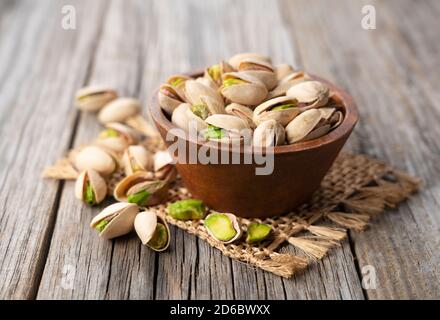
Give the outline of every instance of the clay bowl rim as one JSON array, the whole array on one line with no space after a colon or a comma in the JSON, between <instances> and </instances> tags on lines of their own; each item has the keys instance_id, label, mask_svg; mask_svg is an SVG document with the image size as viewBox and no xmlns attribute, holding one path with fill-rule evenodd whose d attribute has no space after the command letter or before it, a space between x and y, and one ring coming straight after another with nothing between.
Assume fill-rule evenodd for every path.
<instances>
[{"instance_id":1,"label":"clay bowl rim","mask_svg":"<svg viewBox=\"0 0 440 320\"><path fill-rule=\"evenodd\" d=\"M329 133L317 139L288 145L289 144L273 147L273 154L280 154L304 151L319 148L332 143L344 137L352 131L359 119L359 115L356 104L351 96L344 90L327 80L313 74L309 74L310 78L321 82L327 85L336 98L343 106L345 113L344 121L335 129ZM148 109L153 120L168 132L172 129L178 129L165 115L159 105L157 98L158 89L156 89L152 98L151 103ZM190 139L185 135L181 135L178 131L173 133L174 136L197 145L200 147L204 145L214 149L225 151L232 151L229 147L212 141ZM244 146L233 152L248 153L254 153L252 146ZM186 73L191 77L195 78L204 74L201 72L195 72L191 73Z\"/></svg>"}]
</instances>

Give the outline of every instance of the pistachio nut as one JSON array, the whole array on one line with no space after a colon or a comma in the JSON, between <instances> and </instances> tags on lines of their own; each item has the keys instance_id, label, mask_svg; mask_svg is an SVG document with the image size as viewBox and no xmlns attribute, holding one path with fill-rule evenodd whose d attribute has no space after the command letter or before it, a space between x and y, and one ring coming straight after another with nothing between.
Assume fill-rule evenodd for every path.
<instances>
[{"instance_id":1,"label":"pistachio nut","mask_svg":"<svg viewBox=\"0 0 440 320\"><path fill-rule=\"evenodd\" d=\"M332 116L328 119L328 123L331 125L331 129L333 129L339 126L342 122L344 118L344 116L342 112L340 111L335 111Z\"/></svg>"},{"instance_id":2,"label":"pistachio nut","mask_svg":"<svg viewBox=\"0 0 440 320\"><path fill-rule=\"evenodd\" d=\"M240 238L242 233L241 228L235 215L228 213L221 213L215 212L208 215L204 220L204 224L206 228L209 235L219 242L226 244L231 243L235 241Z\"/></svg>"},{"instance_id":3,"label":"pistachio nut","mask_svg":"<svg viewBox=\"0 0 440 320\"><path fill-rule=\"evenodd\" d=\"M206 77L200 77L195 80L195 81L200 83L208 87L209 87L214 90L218 90L219 86L218 84L211 79Z\"/></svg>"},{"instance_id":4,"label":"pistachio nut","mask_svg":"<svg viewBox=\"0 0 440 320\"><path fill-rule=\"evenodd\" d=\"M109 87L103 86L88 86L80 89L76 92L75 99L75 103L78 108L84 111L95 112L102 108L106 104L111 101L117 98L117 92L113 89Z\"/></svg>"},{"instance_id":5,"label":"pistachio nut","mask_svg":"<svg viewBox=\"0 0 440 320\"><path fill-rule=\"evenodd\" d=\"M158 94L158 101L160 106L167 114L171 115L176 108L185 101L183 94L178 92L175 87L167 83L168 84L162 84L160 87Z\"/></svg>"},{"instance_id":6,"label":"pistachio nut","mask_svg":"<svg viewBox=\"0 0 440 320\"><path fill-rule=\"evenodd\" d=\"M137 132L131 128L123 124L115 122L111 122L113 123L108 123L105 125L106 129L100 133L100 138L115 137L120 137L126 140L126 141L128 145L132 145L137 143L139 139L139 136Z\"/></svg>"},{"instance_id":7,"label":"pistachio nut","mask_svg":"<svg viewBox=\"0 0 440 320\"><path fill-rule=\"evenodd\" d=\"M229 65L236 70L238 70L239 65L242 60L252 58L250 59L254 59L271 63L271 59L268 57L260 54L254 53L241 53L233 56L228 60Z\"/></svg>"},{"instance_id":8,"label":"pistachio nut","mask_svg":"<svg viewBox=\"0 0 440 320\"><path fill-rule=\"evenodd\" d=\"M120 136L112 136L113 129L109 129L104 131L100 134L99 138L94 141L93 144L103 149L112 153L121 154L124 152L129 145L126 139Z\"/></svg>"},{"instance_id":9,"label":"pistachio nut","mask_svg":"<svg viewBox=\"0 0 440 320\"><path fill-rule=\"evenodd\" d=\"M251 133L251 130L249 126L245 121L238 117L232 115L224 114L216 114L208 117L205 121L208 125L207 129L203 131L204 139L234 144L242 142L244 137L248 137Z\"/></svg>"},{"instance_id":10,"label":"pistachio nut","mask_svg":"<svg viewBox=\"0 0 440 320\"><path fill-rule=\"evenodd\" d=\"M132 145L127 148L124 153L122 158L122 162L124 169L126 175L128 176L136 172L141 171L145 171L149 170L152 166L152 158L150 154L143 146L139 145Z\"/></svg>"},{"instance_id":11,"label":"pistachio nut","mask_svg":"<svg viewBox=\"0 0 440 320\"><path fill-rule=\"evenodd\" d=\"M113 157L109 153L105 151L101 148L96 146L89 146L84 148L75 155L74 162L75 167L81 171L92 169L98 172L101 176L107 177L115 171L117 167L117 163Z\"/></svg>"},{"instance_id":12,"label":"pistachio nut","mask_svg":"<svg viewBox=\"0 0 440 320\"><path fill-rule=\"evenodd\" d=\"M300 106L302 110L305 110L313 108L317 108L326 105L329 99L330 93L329 89L325 85L318 81L306 81L297 84L289 88L286 95L293 98L297 99L301 106Z\"/></svg>"},{"instance_id":13,"label":"pistachio nut","mask_svg":"<svg viewBox=\"0 0 440 320\"><path fill-rule=\"evenodd\" d=\"M99 203L103 201L106 196L107 192L107 185L105 180L95 170L89 169L81 172L76 181L75 186L75 194L76 198L90 205L94 205Z\"/></svg>"},{"instance_id":14,"label":"pistachio nut","mask_svg":"<svg viewBox=\"0 0 440 320\"><path fill-rule=\"evenodd\" d=\"M182 129L186 131L190 131L190 129L194 129L198 132L201 131L207 127L206 123L199 117L193 113L191 109L193 107L188 103L183 103L175 109L172 115L171 120L173 124Z\"/></svg>"},{"instance_id":15,"label":"pistachio nut","mask_svg":"<svg viewBox=\"0 0 440 320\"><path fill-rule=\"evenodd\" d=\"M92 219L90 226L98 231L100 236L105 239L110 239L124 235L131 232L133 230L134 222L135 218L139 211L139 207L135 204L123 202L124 203L116 203L111 205L107 207L101 212Z\"/></svg>"},{"instance_id":16,"label":"pistachio nut","mask_svg":"<svg viewBox=\"0 0 440 320\"><path fill-rule=\"evenodd\" d=\"M201 119L204 120L209 116L215 114L225 114L225 110L224 105L219 103L218 101L207 96L201 96L200 99L201 103L199 104L193 105L190 107L190 111L196 116Z\"/></svg>"},{"instance_id":17,"label":"pistachio nut","mask_svg":"<svg viewBox=\"0 0 440 320\"><path fill-rule=\"evenodd\" d=\"M188 100L192 105L203 104L201 97L206 96L211 98L223 107L224 107L224 101L221 95L214 89L199 82L195 80L189 80L185 82L185 95Z\"/></svg>"},{"instance_id":18,"label":"pistachio nut","mask_svg":"<svg viewBox=\"0 0 440 320\"><path fill-rule=\"evenodd\" d=\"M236 116L247 122L248 126L252 129L256 127L255 123L253 121L253 110L250 108L246 106L235 103L230 103L225 109L226 113L231 115Z\"/></svg>"},{"instance_id":19,"label":"pistachio nut","mask_svg":"<svg viewBox=\"0 0 440 320\"><path fill-rule=\"evenodd\" d=\"M311 109L305 111L299 115L288 124L286 128L286 134L288 143L291 144L302 141L309 134L316 128L321 119L321 112L317 109Z\"/></svg>"},{"instance_id":20,"label":"pistachio nut","mask_svg":"<svg viewBox=\"0 0 440 320\"><path fill-rule=\"evenodd\" d=\"M191 79L191 77L185 75L179 74L178 74L170 76L167 80L167 83L172 86L179 95L180 97L184 99L185 97L184 93L185 83L186 81Z\"/></svg>"},{"instance_id":21,"label":"pistachio nut","mask_svg":"<svg viewBox=\"0 0 440 320\"><path fill-rule=\"evenodd\" d=\"M284 96L290 88L297 84L308 80L308 76L302 71L292 73L283 78L273 90L269 92L268 97L267 99L271 99L277 97Z\"/></svg>"},{"instance_id":22,"label":"pistachio nut","mask_svg":"<svg viewBox=\"0 0 440 320\"><path fill-rule=\"evenodd\" d=\"M270 225L262 223L252 223L248 226L247 230L246 241L248 243L254 243L262 241L266 239L267 239L270 234L272 229Z\"/></svg>"},{"instance_id":23,"label":"pistachio nut","mask_svg":"<svg viewBox=\"0 0 440 320\"><path fill-rule=\"evenodd\" d=\"M291 65L287 64L279 64L274 67L276 76L278 81L280 81L287 76L295 72L295 70Z\"/></svg>"},{"instance_id":24,"label":"pistachio nut","mask_svg":"<svg viewBox=\"0 0 440 320\"><path fill-rule=\"evenodd\" d=\"M175 219L180 220L196 220L203 219L205 216L206 210L205 206L201 200L190 199L183 200L177 201L169 205L167 209L169 215Z\"/></svg>"},{"instance_id":25,"label":"pistachio nut","mask_svg":"<svg viewBox=\"0 0 440 320\"><path fill-rule=\"evenodd\" d=\"M170 231L167 222L161 218L157 216L155 212L149 211L143 211L136 215L134 222L134 226L135 230L143 245L145 245L156 251L162 251L166 250L169 246L170 242Z\"/></svg>"},{"instance_id":26,"label":"pistachio nut","mask_svg":"<svg viewBox=\"0 0 440 320\"><path fill-rule=\"evenodd\" d=\"M283 126L285 126L294 118L300 113L297 100L293 98L285 97L279 97L267 101L263 103L255 108L253 118L254 122L258 125L262 122L268 120L275 120Z\"/></svg>"},{"instance_id":27,"label":"pistachio nut","mask_svg":"<svg viewBox=\"0 0 440 320\"><path fill-rule=\"evenodd\" d=\"M169 182L173 181L176 177L176 170L174 164L174 159L168 151L157 151L154 156L154 167L155 177L164 181Z\"/></svg>"},{"instance_id":28,"label":"pistachio nut","mask_svg":"<svg viewBox=\"0 0 440 320\"><path fill-rule=\"evenodd\" d=\"M267 120L260 123L254 132L253 139L253 145L260 147L272 147L282 145L285 143L285 130L283 126L275 120L271 119L272 120Z\"/></svg>"},{"instance_id":29,"label":"pistachio nut","mask_svg":"<svg viewBox=\"0 0 440 320\"><path fill-rule=\"evenodd\" d=\"M114 122L124 122L128 119L140 113L141 105L139 100L132 98L123 97L125 98L118 98L106 104L100 111L98 115L98 119L100 123L104 124Z\"/></svg>"},{"instance_id":30,"label":"pistachio nut","mask_svg":"<svg viewBox=\"0 0 440 320\"><path fill-rule=\"evenodd\" d=\"M150 174L146 172L139 171L122 179L116 186L114 192L114 198L119 201L125 201L139 205L144 207L158 204L165 200L168 194L169 185L165 181L157 180L153 180Z\"/></svg>"},{"instance_id":31,"label":"pistachio nut","mask_svg":"<svg viewBox=\"0 0 440 320\"><path fill-rule=\"evenodd\" d=\"M238 71L243 74L247 74L251 76L260 80L265 85L268 90L272 90L276 86L278 81L273 67L271 64L262 60L248 58L240 61L238 68Z\"/></svg>"},{"instance_id":32,"label":"pistachio nut","mask_svg":"<svg viewBox=\"0 0 440 320\"><path fill-rule=\"evenodd\" d=\"M235 71L233 67L228 63L224 61L222 61L218 64L216 64L209 67L205 69L204 76L204 78L209 79L212 83L216 84L217 88L222 84L222 75L225 73L231 72Z\"/></svg>"},{"instance_id":33,"label":"pistachio nut","mask_svg":"<svg viewBox=\"0 0 440 320\"><path fill-rule=\"evenodd\" d=\"M262 82L256 78L244 73L236 72L231 72L223 75L223 81L222 85L220 89L222 95L226 98L233 102L244 105L251 106L257 105L263 101L266 97L268 93L266 86Z\"/></svg>"}]
</instances>

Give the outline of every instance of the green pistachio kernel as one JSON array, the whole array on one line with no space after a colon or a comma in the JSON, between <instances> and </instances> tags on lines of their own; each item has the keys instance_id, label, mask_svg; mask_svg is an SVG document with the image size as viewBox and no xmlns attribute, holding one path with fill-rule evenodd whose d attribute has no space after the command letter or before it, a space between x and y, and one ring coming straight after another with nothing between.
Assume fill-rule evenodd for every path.
<instances>
[{"instance_id":1,"label":"green pistachio kernel","mask_svg":"<svg viewBox=\"0 0 440 320\"><path fill-rule=\"evenodd\" d=\"M223 87L227 87L235 85L244 84L248 83L247 82L243 80L234 78L228 78L223 81Z\"/></svg>"},{"instance_id":2,"label":"green pistachio kernel","mask_svg":"<svg viewBox=\"0 0 440 320\"><path fill-rule=\"evenodd\" d=\"M110 221L103 220L99 222L95 227L96 230L100 233L102 232L109 222Z\"/></svg>"},{"instance_id":3,"label":"green pistachio kernel","mask_svg":"<svg viewBox=\"0 0 440 320\"><path fill-rule=\"evenodd\" d=\"M176 87L184 81L184 79L182 78L176 78L178 79L174 79L171 83L172 86L175 87Z\"/></svg>"},{"instance_id":4,"label":"green pistachio kernel","mask_svg":"<svg viewBox=\"0 0 440 320\"><path fill-rule=\"evenodd\" d=\"M210 114L209 110L206 105L200 104L196 104L191 107L191 111L197 116L203 120L205 120Z\"/></svg>"},{"instance_id":5,"label":"green pistachio kernel","mask_svg":"<svg viewBox=\"0 0 440 320\"><path fill-rule=\"evenodd\" d=\"M234 238L237 234L237 230L234 229L233 223L230 218L226 214L218 213L213 213L208 215L204 221L205 226L215 238L219 240L224 242L229 241Z\"/></svg>"},{"instance_id":6,"label":"green pistachio kernel","mask_svg":"<svg viewBox=\"0 0 440 320\"><path fill-rule=\"evenodd\" d=\"M130 203L135 203L139 205L145 205L147 202L151 194L147 191L145 190L141 190L143 191L140 191L131 195L129 195L127 201Z\"/></svg>"},{"instance_id":7,"label":"green pistachio kernel","mask_svg":"<svg viewBox=\"0 0 440 320\"><path fill-rule=\"evenodd\" d=\"M105 130L100 133L99 138L105 138L114 137L118 137L119 135L119 133L115 130L110 128Z\"/></svg>"},{"instance_id":8,"label":"green pistachio kernel","mask_svg":"<svg viewBox=\"0 0 440 320\"><path fill-rule=\"evenodd\" d=\"M218 81L221 77L221 74L220 65L213 65L208 69L208 73L214 81Z\"/></svg>"},{"instance_id":9,"label":"green pistachio kernel","mask_svg":"<svg viewBox=\"0 0 440 320\"><path fill-rule=\"evenodd\" d=\"M220 139L224 137L225 133L223 129L217 127L212 125L208 125L208 127L205 132L204 135L205 139Z\"/></svg>"},{"instance_id":10,"label":"green pistachio kernel","mask_svg":"<svg viewBox=\"0 0 440 320\"><path fill-rule=\"evenodd\" d=\"M289 103L291 104L287 104L279 105L271 109L273 111L280 110L284 110L292 108L296 107L294 106L296 105Z\"/></svg>"},{"instance_id":11,"label":"green pistachio kernel","mask_svg":"<svg viewBox=\"0 0 440 320\"><path fill-rule=\"evenodd\" d=\"M246 239L246 242L251 243L259 242L267 238L269 235L271 231L271 226L266 224L258 223L253 223L248 226L248 227Z\"/></svg>"},{"instance_id":12,"label":"green pistachio kernel","mask_svg":"<svg viewBox=\"0 0 440 320\"><path fill-rule=\"evenodd\" d=\"M166 227L161 223L157 223L156 229L151 239L148 243L149 246L156 249L160 249L164 248L168 241L168 236Z\"/></svg>"},{"instance_id":13,"label":"green pistachio kernel","mask_svg":"<svg viewBox=\"0 0 440 320\"><path fill-rule=\"evenodd\" d=\"M175 219L182 220L196 220L204 218L206 209L205 206L201 200L191 199L187 199L179 201L173 203L168 206L168 211L169 215Z\"/></svg>"},{"instance_id":14,"label":"green pistachio kernel","mask_svg":"<svg viewBox=\"0 0 440 320\"><path fill-rule=\"evenodd\" d=\"M91 182L87 182L83 197L85 202L90 205L92 205L96 204L96 200L94 192L92 187L90 183Z\"/></svg>"}]
</instances>

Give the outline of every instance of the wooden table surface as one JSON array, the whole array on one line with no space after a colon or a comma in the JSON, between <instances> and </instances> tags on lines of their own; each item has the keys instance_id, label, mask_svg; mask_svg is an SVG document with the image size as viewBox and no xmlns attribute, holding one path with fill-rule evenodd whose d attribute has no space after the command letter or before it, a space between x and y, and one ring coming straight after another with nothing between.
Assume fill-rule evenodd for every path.
<instances>
[{"instance_id":1,"label":"wooden table surface","mask_svg":"<svg viewBox=\"0 0 440 320\"><path fill-rule=\"evenodd\" d=\"M216 299L339 299L440 298L440 106L440 19L440 1L374 0L216 1L122 1L49 1L1 0L0 5L0 219L0 298L57 299ZM98 210L87 208L74 198L73 184L41 179L42 168L53 163L72 147L89 141L101 130L93 115L79 113L72 105L76 89L88 84L105 83L116 87L121 94L139 97L145 105L158 83L173 73L200 68L241 51L253 51L271 55L276 62L287 62L334 81L349 91L357 101L362 119L346 147L348 151L370 154L421 178L424 184L422 192L373 222L371 228L363 233L350 233L349 239L327 257L307 270L287 280L231 260L194 237L172 227L173 236L170 250L158 255L141 245L134 235L113 241L100 240L88 226L91 218ZM377 20L377 30L365 30L361 27L362 9L365 4L375 5ZM62 6L72 4L76 13L76 30L62 29ZM362 288L362 272L367 265L375 267L377 279L375 289Z\"/></svg>"}]
</instances>

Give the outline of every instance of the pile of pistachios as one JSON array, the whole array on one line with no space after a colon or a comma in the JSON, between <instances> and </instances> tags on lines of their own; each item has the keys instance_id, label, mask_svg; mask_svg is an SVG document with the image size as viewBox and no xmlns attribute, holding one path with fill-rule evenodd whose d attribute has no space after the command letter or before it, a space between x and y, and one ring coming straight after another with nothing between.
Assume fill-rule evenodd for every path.
<instances>
[{"instance_id":1,"label":"pile of pistachios","mask_svg":"<svg viewBox=\"0 0 440 320\"><path fill-rule=\"evenodd\" d=\"M101 203L110 195L119 202L109 205L92 219L90 226L97 231L103 239L112 239L130 233L134 229L144 245L156 251L162 251L168 248L170 241L170 230L165 219L156 214L152 207L167 202L170 188L176 179L177 175L172 156L166 151L153 152L146 149L142 143L144 136L152 132L151 129L143 130L149 126L141 115L139 101L133 98L119 98L116 90L106 87L88 87L79 90L76 96L76 104L81 110L89 112L98 112L98 119L105 127L94 141L76 151L71 162L79 173L75 184L75 196L88 205L93 206ZM203 220L208 233L217 241L224 243L230 243L239 239L243 233L237 219L232 213L212 213L205 217L207 209L201 200L187 199L169 204L167 212L175 220ZM248 226L247 242L252 243L262 241L269 236L271 229L268 225L256 224ZM124 173L123 177L113 188L109 185L122 170Z\"/></svg>"},{"instance_id":2,"label":"pile of pistachios","mask_svg":"<svg viewBox=\"0 0 440 320\"><path fill-rule=\"evenodd\" d=\"M180 128L188 131L192 128L197 131L202 139L227 143L243 143L246 139L246 132L251 132L250 142L257 147L270 147L307 141L321 137L340 125L344 117L343 108L332 99L332 94L326 85L313 79L303 71L296 70L288 64L272 65L270 58L256 53L243 53L232 56L228 61L222 61L205 69L203 76L195 78L185 75L173 75L161 86L158 95L158 101L164 112L170 116L173 123Z\"/></svg>"}]
</instances>

